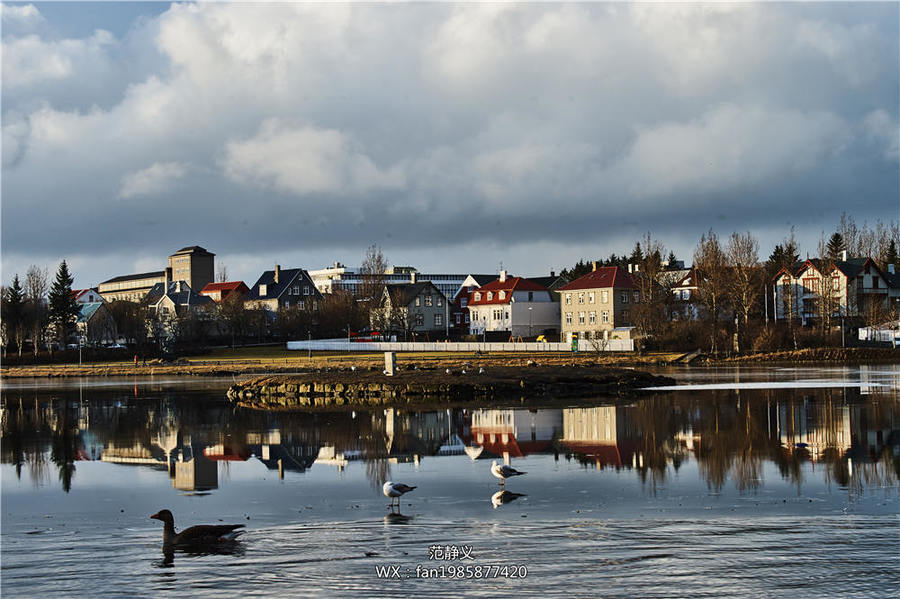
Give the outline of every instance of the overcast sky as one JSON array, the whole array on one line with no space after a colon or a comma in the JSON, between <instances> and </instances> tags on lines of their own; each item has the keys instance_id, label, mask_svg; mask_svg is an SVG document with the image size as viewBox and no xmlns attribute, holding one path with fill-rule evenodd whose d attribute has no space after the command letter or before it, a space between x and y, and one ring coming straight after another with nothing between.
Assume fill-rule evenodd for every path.
<instances>
[{"instance_id":1,"label":"overcast sky","mask_svg":"<svg viewBox=\"0 0 900 599\"><path fill-rule=\"evenodd\" d=\"M2 282L33 263L53 269L65 257L82 287L122 274L162 269L169 254L186 245L203 245L227 265L230 277L251 283L274 264L315 270L337 260L358 265L368 244L379 243L389 261L429 271L495 272L501 263L514 274L537 275L587 258L627 252L648 231L687 262L702 232L712 227L722 236L748 229L760 239L762 257L796 225L803 252L814 252L820 233L833 231L843 210L859 223L900 219L900 172L898 4L364 4L6 4L2 11Z\"/></svg>"}]
</instances>

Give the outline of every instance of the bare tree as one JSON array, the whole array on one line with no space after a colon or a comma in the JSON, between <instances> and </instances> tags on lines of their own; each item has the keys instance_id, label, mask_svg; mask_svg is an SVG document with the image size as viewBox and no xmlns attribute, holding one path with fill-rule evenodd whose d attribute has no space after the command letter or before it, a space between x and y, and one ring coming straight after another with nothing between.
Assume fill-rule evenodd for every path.
<instances>
[{"instance_id":1,"label":"bare tree","mask_svg":"<svg viewBox=\"0 0 900 599\"><path fill-rule=\"evenodd\" d=\"M666 304L670 301L671 295L670 290L666 288L667 278L660 276L664 269L662 257L666 248L657 240L653 239L651 233L647 232L642 243L638 244L633 253L633 257L638 258L638 273L632 273L632 278L637 286L640 297L639 301L633 310L635 324L642 335L651 335L657 332L666 319Z\"/></svg>"},{"instance_id":2,"label":"bare tree","mask_svg":"<svg viewBox=\"0 0 900 599\"><path fill-rule=\"evenodd\" d=\"M223 283L228 281L228 273L226 264L220 261L217 267L217 271L216 278L217 282Z\"/></svg>"},{"instance_id":3,"label":"bare tree","mask_svg":"<svg viewBox=\"0 0 900 599\"><path fill-rule=\"evenodd\" d=\"M751 312L755 309L759 299L759 291L763 274L759 261L758 251L759 245L757 240L749 233L741 234L734 232L731 236L726 247L726 255L729 266L725 290L729 302L738 314L742 326L738 333L739 342L742 334L746 331Z\"/></svg>"},{"instance_id":4,"label":"bare tree","mask_svg":"<svg viewBox=\"0 0 900 599\"><path fill-rule=\"evenodd\" d=\"M363 261L360 268L361 281L357 296L364 301L376 301L380 298L384 284L386 272L388 268L388 263L381 250L375 243L366 249L367 250Z\"/></svg>"},{"instance_id":5,"label":"bare tree","mask_svg":"<svg viewBox=\"0 0 900 599\"><path fill-rule=\"evenodd\" d=\"M31 265L26 273L24 289L28 309L34 355L36 357L43 340L49 317L48 308L46 298L49 287L49 274L46 268L42 269L35 265Z\"/></svg>"},{"instance_id":6,"label":"bare tree","mask_svg":"<svg viewBox=\"0 0 900 599\"><path fill-rule=\"evenodd\" d=\"M710 348L713 353L718 351L717 341L719 330L719 315L724 306L726 281L727 276L726 267L726 256L714 231L710 229L706 234L702 235L699 243L694 252L694 265L696 273L699 298L705 309L706 315L711 325L711 341Z\"/></svg>"}]
</instances>

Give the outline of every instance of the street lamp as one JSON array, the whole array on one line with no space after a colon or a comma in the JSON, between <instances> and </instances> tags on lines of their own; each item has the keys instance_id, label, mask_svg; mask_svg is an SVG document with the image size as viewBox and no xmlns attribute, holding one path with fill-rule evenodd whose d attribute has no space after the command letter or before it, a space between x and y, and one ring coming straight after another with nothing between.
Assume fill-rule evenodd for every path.
<instances>
[{"instance_id":1,"label":"street lamp","mask_svg":"<svg viewBox=\"0 0 900 599\"><path fill-rule=\"evenodd\" d=\"M532 314L533 307L529 306L528 308L529 314L529 338L532 337L533 333L532 328Z\"/></svg>"}]
</instances>

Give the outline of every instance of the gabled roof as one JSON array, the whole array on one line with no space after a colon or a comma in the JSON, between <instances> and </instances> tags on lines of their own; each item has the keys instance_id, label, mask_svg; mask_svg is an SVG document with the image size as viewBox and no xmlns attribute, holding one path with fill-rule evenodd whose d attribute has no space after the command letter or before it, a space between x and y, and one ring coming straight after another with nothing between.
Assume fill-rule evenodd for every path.
<instances>
[{"instance_id":1,"label":"gabled roof","mask_svg":"<svg viewBox=\"0 0 900 599\"><path fill-rule=\"evenodd\" d=\"M549 290L554 284L561 282L566 283L565 279L558 275L547 275L549 276L533 277L528 277L527 280L537 284Z\"/></svg>"},{"instance_id":2,"label":"gabled roof","mask_svg":"<svg viewBox=\"0 0 900 599\"><path fill-rule=\"evenodd\" d=\"M392 305L408 305L416 297L428 288L433 289L436 294L442 297L444 296L437 287L430 281L419 281L415 283L394 283L386 284L384 288L386 293L389 297Z\"/></svg>"},{"instance_id":3,"label":"gabled roof","mask_svg":"<svg viewBox=\"0 0 900 599\"><path fill-rule=\"evenodd\" d=\"M255 300L278 299L296 280L301 279L309 285L311 290L310 294L318 297L322 297L320 293L316 288L307 271L303 269L298 268L294 269L279 269L279 282L275 284L275 270L265 271L256 282L250 290L246 298L248 300ZM266 285L266 294L260 295L260 285Z\"/></svg>"},{"instance_id":4,"label":"gabled roof","mask_svg":"<svg viewBox=\"0 0 900 599\"><path fill-rule=\"evenodd\" d=\"M882 272L871 258L851 258L845 261L833 261L834 267L849 279L857 277L862 270L869 264L877 270L883 277L887 279L886 274ZM793 278L799 278L808 268L813 268L821 273L827 262L818 258L807 258L809 259L795 262L789 269L783 268L777 272L773 279L776 280L782 276L785 272L789 272Z\"/></svg>"},{"instance_id":5,"label":"gabled roof","mask_svg":"<svg viewBox=\"0 0 900 599\"><path fill-rule=\"evenodd\" d=\"M622 288L631 289L636 287L632 277L623 268L616 266L610 267L601 267L578 278L560 288L558 291L572 291L586 289L611 288Z\"/></svg>"},{"instance_id":6,"label":"gabled roof","mask_svg":"<svg viewBox=\"0 0 900 599\"><path fill-rule=\"evenodd\" d=\"M79 304L79 311L77 315L77 322L87 322L97 311L97 310L104 306L104 302L93 302L89 303Z\"/></svg>"},{"instance_id":7,"label":"gabled roof","mask_svg":"<svg viewBox=\"0 0 900 599\"><path fill-rule=\"evenodd\" d=\"M129 280L135 280L157 278L163 277L166 271L155 271L151 272L119 276L102 282L101 284L111 283Z\"/></svg>"},{"instance_id":8,"label":"gabled roof","mask_svg":"<svg viewBox=\"0 0 900 599\"><path fill-rule=\"evenodd\" d=\"M540 285L528 279L520 277L507 277L505 281L502 281L498 278L478 288L471 293L468 305L506 304L510 302L515 291L541 291L545 292L550 291L545 287ZM499 291L505 291L506 293L504 298L500 300ZM481 293L481 299L475 300L475 293ZM487 295L488 291L493 293L492 299L488 300Z\"/></svg>"},{"instance_id":9,"label":"gabled roof","mask_svg":"<svg viewBox=\"0 0 900 599\"><path fill-rule=\"evenodd\" d=\"M198 294L191 289L186 282L182 281L170 282L166 296L178 307L192 307L215 303L211 298ZM156 305L163 297L163 283L157 283L148 292L144 300L149 305Z\"/></svg>"},{"instance_id":10,"label":"gabled roof","mask_svg":"<svg viewBox=\"0 0 900 599\"><path fill-rule=\"evenodd\" d=\"M205 294L226 291L236 291L242 288L246 290L245 293L250 290L243 281L234 281L232 282L227 282L209 283L201 290L201 294Z\"/></svg>"}]
</instances>

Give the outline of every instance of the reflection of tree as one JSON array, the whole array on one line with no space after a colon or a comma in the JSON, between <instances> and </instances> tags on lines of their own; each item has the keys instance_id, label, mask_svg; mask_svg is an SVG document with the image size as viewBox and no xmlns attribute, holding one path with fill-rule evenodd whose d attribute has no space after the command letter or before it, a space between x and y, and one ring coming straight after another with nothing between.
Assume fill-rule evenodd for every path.
<instances>
[{"instance_id":1,"label":"reflection of tree","mask_svg":"<svg viewBox=\"0 0 900 599\"><path fill-rule=\"evenodd\" d=\"M64 400L57 405L57 420L53 429L51 445L51 460L59 469L59 477L64 491L68 493L71 489L71 484L75 472L76 438L76 430L73 420L72 409L68 401Z\"/></svg>"}]
</instances>

